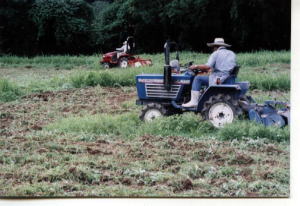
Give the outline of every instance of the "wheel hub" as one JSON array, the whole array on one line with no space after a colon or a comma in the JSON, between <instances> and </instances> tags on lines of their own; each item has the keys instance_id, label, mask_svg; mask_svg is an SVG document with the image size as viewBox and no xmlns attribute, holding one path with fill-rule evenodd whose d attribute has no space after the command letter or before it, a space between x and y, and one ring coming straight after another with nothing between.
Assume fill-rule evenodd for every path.
<instances>
[{"instance_id":1,"label":"wheel hub","mask_svg":"<svg viewBox=\"0 0 300 206\"><path fill-rule=\"evenodd\" d=\"M162 116L162 114L159 110L155 109L150 109L152 110L149 110L146 112L144 117L145 121L152 121L152 120Z\"/></svg>"},{"instance_id":2,"label":"wheel hub","mask_svg":"<svg viewBox=\"0 0 300 206\"><path fill-rule=\"evenodd\" d=\"M120 63L121 68L127 68L128 64L128 62L123 60L122 62L121 60L121 65Z\"/></svg>"},{"instance_id":3,"label":"wheel hub","mask_svg":"<svg viewBox=\"0 0 300 206\"><path fill-rule=\"evenodd\" d=\"M234 112L232 108L227 104L222 102L212 105L209 111L209 119L215 127L223 127L225 124L232 123L234 119Z\"/></svg>"}]
</instances>

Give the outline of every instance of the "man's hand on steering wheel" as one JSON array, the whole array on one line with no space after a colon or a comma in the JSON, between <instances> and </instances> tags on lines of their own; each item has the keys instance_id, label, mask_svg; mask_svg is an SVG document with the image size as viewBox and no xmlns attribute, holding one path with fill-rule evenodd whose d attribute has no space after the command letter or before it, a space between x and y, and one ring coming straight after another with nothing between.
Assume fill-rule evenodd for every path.
<instances>
[{"instance_id":1,"label":"man's hand on steering wheel","mask_svg":"<svg viewBox=\"0 0 300 206\"><path fill-rule=\"evenodd\" d=\"M193 71L204 72L208 72L212 69L208 66L203 64L199 65L192 65L188 68Z\"/></svg>"}]
</instances>

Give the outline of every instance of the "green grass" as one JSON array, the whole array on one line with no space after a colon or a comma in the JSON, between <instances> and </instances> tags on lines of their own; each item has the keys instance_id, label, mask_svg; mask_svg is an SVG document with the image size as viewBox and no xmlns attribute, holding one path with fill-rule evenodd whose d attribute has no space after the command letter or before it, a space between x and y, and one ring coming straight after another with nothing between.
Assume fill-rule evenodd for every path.
<instances>
[{"instance_id":1,"label":"green grass","mask_svg":"<svg viewBox=\"0 0 300 206\"><path fill-rule=\"evenodd\" d=\"M162 73L164 61L162 54L140 54L144 58L150 58L154 61L152 67L104 70L98 63L100 56L41 56L32 58L8 56L0 57L0 71L3 75L0 81L0 102L20 99L14 102L1 104L0 121L5 125L0 130L0 196L36 197L65 196L71 197L84 196L110 197L114 196L163 197L247 197L252 196L285 197L289 196L289 128L265 127L246 120L239 120L221 129L215 129L208 121L203 121L199 115L188 113L178 116L163 117L146 124L138 119L138 112L141 108L135 104L135 75L142 73ZM250 81L251 85L249 93L258 103L270 99L289 101L290 77L290 51L271 52L266 50L252 53L237 53L237 60L241 67L239 79L243 81ZM98 87L51 93L47 102L37 96L19 99L22 95L49 90L64 90L70 88L83 88L97 85L108 87L122 87L118 89ZM195 61L195 64L205 63L209 55L195 52L181 52L181 62Z\"/></svg>"},{"instance_id":2,"label":"green grass","mask_svg":"<svg viewBox=\"0 0 300 206\"><path fill-rule=\"evenodd\" d=\"M4 79L0 79L0 102L6 102L15 100L20 96L22 95L22 91L21 90L18 86L13 83L8 81L9 80Z\"/></svg>"},{"instance_id":3,"label":"green grass","mask_svg":"<svg viewBox=\"0 0 300 206\"><path fill-rule=\"evenodd\" d=\"M290 51L255 51L257 52L239 53L237 55L237 60L239 65L244 66L261 66L269 64L274 64L279 63L286 64L290 64L290 57L291 59Z\"/></svg>"},{"instance_id":4,"label":"green grass","mask_svg":"<svg viewBox=\"0 0 300 206\"><path fill-rule=\"evenodd\" d=\"M101 56L99 53L94 55L88 56L81 55L77 56L62 55L58 56L43 56L29 57L7 56L0 56L0 67L23 67L46 68L60 68L71 69L74 67L96 68L100 68L99 63ZM255 51L257 52L237 53L237 59L238 63L242 66L260 66L268 64L282 63L289 64L290 62L290 51ZM200 53L194 52L180 52L180 58L182 63L186 63L190 61L194 61L198 64L206 62L209 54ZM162 66L164 61L163 56L161 53L152 55L146 54L142 54L136 55L145 58L152 58L154 65L158 65ZM175 57L174 53L172 56Z\"/></svg>"},{"instance_id":5,"label":"green grass","mask_svg":"<svg viewBox=\"0 0 300 206\"><path fill-rule=\"evenodd\" d=\"M221 129L216 129L207 121L201 121L201 116L190 113L161 118L154 121L145 123L139 120L137 114L133 113L125 113L120 115L112 115L108 114L98 115L89 115L82 117L71 117L60 120L47 126L47 130L54 131L72 133L81 133L101 135L108 135L119 136L126 139L127 138L131 139L139 136L146 135L173 136L171 135L198 139L210 137L222 140L232 140L236 139L239 140L244 138L259 139L267 139L278 142L289 141L289 128L265 127L265 126L248 121L237 121L232 124L228 125Z\"/></svg>"},{"instance_id":6,"label":"green grass","mask_svg":"<svg viewBox=\"0 0 300 206\"><path fill-rule=\"evenodd\" d=\"M286 65L282 66L278 65L272 66L274 65L264 65L266 66L256 67L248 67L248 66L240 69L240 74L239 72L238 79L241 81L249 81L250 83L250 89L271 90L280 90L285 91L290 90L290 70L286 68Z\"/></svg>"},{"instance_id":7,"label":"green grass","mask_svg":"<svg viewBox=\"0 0 300 206\"><path fill-rule=\"evenodd\" d=\"M265 126L261 124L257 124L249 121L237 121L233 124L231 124L227 125L219 131L219 138L223 140L231 140L235 139L239 140L245 138L259 139L263 138L280 142L283 141L289 141L290 133L289 129L288 127L282 128L278 128L273 126L269 127L265 127Z\"/></svg>"},{"instance_id":8,"label":"green grass","mask_svg":"<svg viewBox=\"0 0 300 206\"><path fill-rule=\"evenodd\" d=\"M100 85L101 86L112 87L127 86L131 86L135 85L135 75L139 74L141 71L136 69L132 69L129 71L125 72L121 70L115 71L92 72L83 72L76 74L72 75L69 80L71 85L77 88Z\"/></svg>"},{"instance_id":9,"label":"green grass","mask_svg":"<svg viewBox=\"0 0 300 206\"><path fill-rule=\"evenodd\" d=\"M45 197L60 196L70 197L79 196L131 197L135 196L142 197L181 197L185 196L194 197L248 197L252 194L261 197L285 197L289 195L289 146L284 142L273 142L268 139L256 139L246 138L229 141L219 140L215 138L183 138L176 136L158 136L146 135L131 139L122 138L105 135L89 134L95 138L91 142L81 138L85 135L78 132L74 133L46 131L27 134L21 140L19 136L9 138L0 136L0 171L1 175L0 180L1 185L0 192L1 196L36 197L41 196ZM115 118L124 121L124 116ZM190 188L186 182L191 182Z\"/></svg>"},{"instance_id":10,"label":"green grass","mask_svg":"<svg viewBox=\"0 0 300 206\"><path fill-rule=\"evenodd\" d=\"M58 56L44 56L28 57L8 56L4 56L0 57L0 67L15 67L36 68L41 68L39 69L48 68L58 68L71 69L75 67L78 67L93 68L95 64L99 62L100 55L86 56L81 55L77 56L61 55Z\"/></svg>"},{"instance_id":11,"label":"green grass","mask_svg":"<svg viewBox=\"0 0 300 206\"><path fill-rule=\"evenodd\" d=\"M154 66L150 68L132 68L128 71L124 72L124 70L118 69L111 71L83 71L79 73L75 74L70 77L70 82L73 86L78 88L82 87L99 85L102 86L114 87L117 86L135 86L135 76L142 73L160 73L160 67ZM274 72L270 66L264 74L258 71L251 71L251 68L242 68L239 75L239 81L250 81L250 89L271 90L281 90L286 91L290 89L290 75L289 71Z\"/></svg>"},{"instance_id":12,"label":"green grass","mask_svg":"<svg viewBox=\"0 0 300 206\"><path fill-rule=\"evenodd\" d=\"M141 54L140 56L144 58L150 58L153 62L153 66L149 67L122 69L118 68L114 68L110 70L104 70L99 63L100 55L86 56L38 56L33 58L12 56L4 56L0 57L0 67L4 76L2 77L13 83L15 88L20 88L21 93L26 94L51 90L59 90L71 88L79 88L98 85L108 87L135 86L135 75L143 73L155 73L162 74L162 68L164 64L164 58L162 54ZM290 88L290 72L289 68L290 56L290 51L261 51L250 53L241 53L237 54L237 59L238 63L241 67L239 75L239 80L244 81L249 81L251 90L256 89L268 91L275 90L288 91ZM198 53L194 52L182 52L180 58L182 63L186 63L193 60L195 64L206 63L209 54ZM7 93L2 95L1 101L15 100L17 95L7 95ZM173 58L176 55L172 54Z\"/></svg>"},{"instance_id":13,"label":"green grass","mask_svg":"<svg viewBox=\"0 0 300 206\"><path fill-rule=\"evenodd\" d=\"M64 132L87 133L107 135L110 134L119 136L130 137L135 134L137 127L140 123L140 121L136 115L132 113L133 114L129 114L115 115L113 116L108 114L98 115L94 115L96 116L91 115L83 117L72 117L59 121L48 126L48 130L56 130Z\"/></svg>"}]
</instances>

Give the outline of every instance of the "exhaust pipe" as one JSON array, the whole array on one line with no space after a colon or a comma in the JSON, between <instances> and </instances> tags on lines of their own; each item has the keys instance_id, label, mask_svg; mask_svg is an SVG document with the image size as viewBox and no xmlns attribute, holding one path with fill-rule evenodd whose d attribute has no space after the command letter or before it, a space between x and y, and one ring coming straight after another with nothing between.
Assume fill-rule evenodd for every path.
<instances>
[{"instance_id":1,"label":"exhaust pipe","mask_svg":"<svg viewBox=\"0 0 300 206\"><path fill-rule=\"evenodd\" d=\"M171 88L171 83L172 79L171 74L170 57L170 43L168 39L167 41L164 45L164 53L165 59L164 74L164 78L163 80L165 89L169 91Z\"/></svg>"}]
</instances>

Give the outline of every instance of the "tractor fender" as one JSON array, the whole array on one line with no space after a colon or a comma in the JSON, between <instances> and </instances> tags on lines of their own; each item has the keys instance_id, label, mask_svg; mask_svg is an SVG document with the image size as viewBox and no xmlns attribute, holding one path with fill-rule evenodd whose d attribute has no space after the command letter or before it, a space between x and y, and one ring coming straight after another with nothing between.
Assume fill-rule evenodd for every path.
<instances>
[{"instance_id":1,"label":"tractor fender","mask_svg":"<svg viewBox=\"0 0 300 206\"><path fill-rule=\"evenodd\" d=\"M198 103L197 112L201 112L203 108L204 102L205 102L212 96L214 96L220 94L224 94L229 95L233 97L233 99L239 99L239 97L243 95L248 90L249 86L249 83L248 86L244 83L241 84L237 83L238 84L231 85L227 85L223 84L219 85L213 85L208 87L201 96Z\"/></svg>"}]
</instances>

